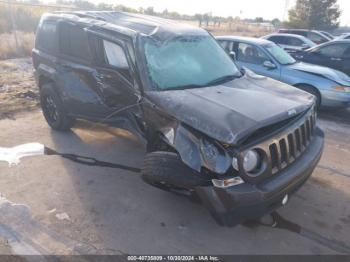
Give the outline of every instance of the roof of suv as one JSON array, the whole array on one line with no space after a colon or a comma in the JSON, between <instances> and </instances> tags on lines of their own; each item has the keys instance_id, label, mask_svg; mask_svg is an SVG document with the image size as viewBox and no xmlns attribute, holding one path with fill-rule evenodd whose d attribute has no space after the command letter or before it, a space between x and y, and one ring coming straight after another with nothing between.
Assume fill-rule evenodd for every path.
<instances>
[{"instance_id":1,"label":"roof of suv","mask_svg":"<svg viewBox=\"0 0 350 262\"><path fill-rule=\"evenodd\" d=\"M307 38L303 36L295 34L283 33L274 33L272 34L267 35L262 37L266 39L269 37L275 36L288 37L292 37L297 38L301 40L305 40L306 39L307 41Z\"/></svg>"},{"instance_id":2,"label":"roof of suv","mask_svg":"<svg viewBox=\"0 0 350 262\"><path fill-rule=\"evenodd\" d=\"M279 29L278 32L282 32L281 33L289 31L293 31L306 32L320 32L316 30L302 29Z\"/></svg>"},{"instance_id":3,"label":"roof of suv","mask_svg":"<svg viewBox=\"0 0 350 262\"><path fill-rule=\"evenodd\" d=\"M75 11L73 12L57 12L45 15L45 18L67 19L67 20L80 22L89 25L102 27L131 35L137 34L150 35L156 35L166 37L166 36L176 34L197 34L206 32L205 30L188 25L185 25L175 21L162 18L139 14L115 11Z\"/></svg>"}]
</instances>

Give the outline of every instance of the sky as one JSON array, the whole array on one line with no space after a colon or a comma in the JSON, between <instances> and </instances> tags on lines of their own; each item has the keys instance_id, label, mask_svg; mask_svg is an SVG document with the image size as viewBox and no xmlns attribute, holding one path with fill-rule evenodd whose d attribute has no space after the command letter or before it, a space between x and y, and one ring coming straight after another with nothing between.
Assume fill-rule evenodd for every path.
<instances>
[{"instance_id":1,"label":"sky","mask_svg":"<svg viewBox=\"0 0 350 262\"><path fill-rule=\"evenodd\" d=\"M191 14L212 12L213 15L224 16L230 16L234 17L238 16L242 18L249 18L262 17L270 20L276 18L281 20L288 18L288 12L285 12L286 8L284 7L291 8L295 4L296 0L210 0L141 0L90 0L90 2L98 3L103 2L113 4L122 4L130 7L137 8L141 7L146 8L150 6L154 7L155 11L159 12L168 9L168 11L175 11L184 14ZM340 19L341 25L350 25L350 0L338 0L338 3L342 12L341 18Z\"/></svg>"}]
</instances>

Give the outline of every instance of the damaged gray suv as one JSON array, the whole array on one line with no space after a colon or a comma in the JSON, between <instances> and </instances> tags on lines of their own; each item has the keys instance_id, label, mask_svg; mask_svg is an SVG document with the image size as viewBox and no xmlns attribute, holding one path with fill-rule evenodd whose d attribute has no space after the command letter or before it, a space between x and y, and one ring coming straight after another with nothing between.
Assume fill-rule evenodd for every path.
<instances>
[{"instance_id":1,"label":"damaged gray suv","mask_svg":"<svg viewBox=\"0 0 350 262\"><path fill-rule=\"evenodd\" d=\"M298 89L274 80L258 76L248 70L240 70L210 34L203 30L156 17L118 12L74 12L46 14L42 17L37 33L33 57L36 78L40 91L42 111L49 125L55 130L68 130L74 123L74 119L84 119L96 122L102 122L128 130L147 142L147 152L142 170L142 177L147 183L162 189L196 197L206 206L219 224L229 226L259 217L287 203L288 199L309 177L320 159L323 148L323 132L316 126L315 97Z\"/></svg>"}]
</instances>

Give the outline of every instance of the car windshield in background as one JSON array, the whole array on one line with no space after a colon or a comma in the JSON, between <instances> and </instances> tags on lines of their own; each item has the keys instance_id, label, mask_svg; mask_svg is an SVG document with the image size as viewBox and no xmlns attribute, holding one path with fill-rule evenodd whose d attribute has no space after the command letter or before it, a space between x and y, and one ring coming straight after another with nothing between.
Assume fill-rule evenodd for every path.
<instances>
[{"instance_id":1,"label":"car windshield in background","mask_svg":"<svg viewBox=\"0 0 350 262\"><path fill-rule=\"evenodd\" d=\"M144 43L144 50L149 76L155 89L162 90L181 89L202 87L224 83L240 76L240 72L234 63L230 58L214 39L210 36L183 36L168 40L160 43L150 38L145 38Z\"/></svg>"},{"instance_id":2,"label":"car windshield in background","mask_svg":"<svg viewBox=\"0 0 350 262\"><path fill-rule=\"evenodd\" d=\"M265 47L267 50L280 64L285 65L292 64L296 63L296 60L292 57L285 51L281 48L275 44L268 44L270 45L266 45Z\"/></svg>"}]
</instances>

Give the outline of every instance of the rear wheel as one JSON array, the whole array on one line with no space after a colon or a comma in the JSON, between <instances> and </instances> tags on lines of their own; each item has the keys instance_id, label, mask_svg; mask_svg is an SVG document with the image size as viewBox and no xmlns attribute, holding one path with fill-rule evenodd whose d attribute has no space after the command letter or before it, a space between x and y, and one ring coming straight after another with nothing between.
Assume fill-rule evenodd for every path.
<instances>
[{"instance_id":1,"label":"rear wheel","mask_svg":"<svg viewBox=\"0 0 350 262\"><path fill-rule=\"evenodd\" d=\"M142 178L146 183L164 190L177 189L184 189L188 190L198 186L204 186L209 184L210 180L200 176L202 174L197 173L183 163L180 158L176 153L170 152L158 151L156 152L148 153L144 160L144 164L142 170Z\"/></svg>"},{"instance_id":2,"label":"rear wheel","mask_svg":"<svg viewBox=\"0 0 350 262\"><path fill-rule=\"evenodd\" d=\"M311 86L307 85L302 85L304 84L296 86L298 88L315 96L316 98L316 108L319 109L321 104L321 97L319 91L315 88Z\"/></svg>"},{"instance_id":3,"label":"rear wheel","mask_svg":"<svg viewBox=\"0 0 350 262\"><path fill-rule=\"evenodd\" d=\"M74 123L74 119L67 115L64 109L63 104L58 96L54 90L52 83L47 83L42 86L40 90L40 99L42 111L45 118L50 127L56 130L63 131L67 131L72 127Z\"/></svg>"}]
</instances>

